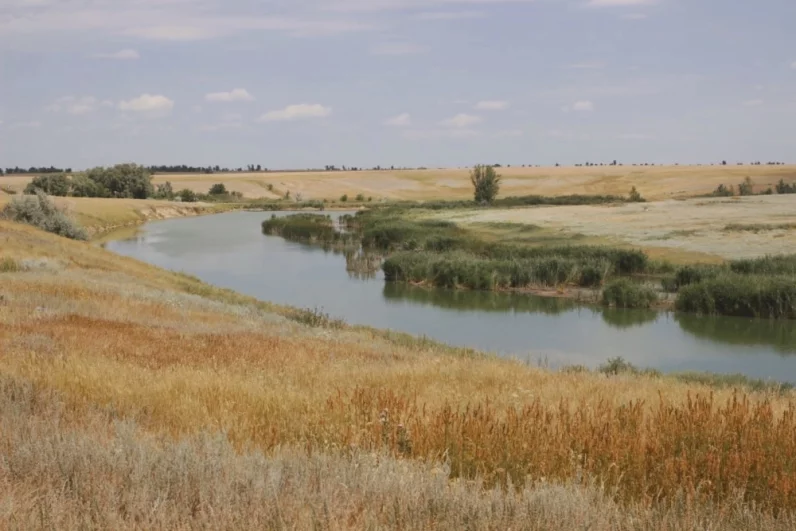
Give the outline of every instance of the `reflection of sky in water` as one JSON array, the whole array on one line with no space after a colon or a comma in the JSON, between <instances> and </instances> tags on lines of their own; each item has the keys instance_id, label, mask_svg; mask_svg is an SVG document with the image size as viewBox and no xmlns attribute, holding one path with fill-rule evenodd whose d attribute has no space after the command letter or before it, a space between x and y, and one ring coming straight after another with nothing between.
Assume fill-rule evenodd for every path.
<instances>
[{"instance_id":1,"label":"reflection of sky in water","mask_svg":"<svg viewBox=\"0 0 796 531\"><path fill-rule=\"evenodd\" d=\"M154 222L145 226L136 239L107 243L108 249L167 268L193 274L206 281L269 301L300 307L317 308L350 322L429 336L451 344L469 346L519 358L533 364L543 360L551 366L578 364L594 366L619 355L639 366L671 371L689 370L734 373L796 382L796 356L785 356L796 349L786 347L791 338L796 338L796 323L740 323L729 318L701 318L668 314L608 313L599 308L568 306L569 302L533 301L517 295L491 294L460 294L419 292L393 285L386 289L381 274L370 280L352 279L345 270L345 256L262 235L259 224L271 214L242 212ZM767 333L772 325L777 334Z\"/></svg>"}]
</instances>

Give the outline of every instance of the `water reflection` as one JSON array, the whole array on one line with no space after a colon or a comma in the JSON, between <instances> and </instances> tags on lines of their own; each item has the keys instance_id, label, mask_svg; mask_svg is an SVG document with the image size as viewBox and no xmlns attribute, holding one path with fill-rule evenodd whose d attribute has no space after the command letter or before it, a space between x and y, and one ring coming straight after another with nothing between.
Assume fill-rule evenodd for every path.
<instances>
[{"instance_id":1,"label":"water reflection","mask_svg":"<svg viewBox=\"0 0 796 531\"><path fill-rule=\"evenodd\" d=\"M534 313L549 315L558 315L578 308L578 304L574 301L567 299L538 297L525 294L492 292L484 291L462 291L428 288L393 282L386 282L383 291L384 298L388 301L409 301L413 303L457 310L476 310L494 312Z\"/></svg>"},{"instance_id":2,"label":"water reflection","mask_svg":"<svg viewBox=\"0 0 796 531\"><path fill-rule=\"evenodd\" d=\"M627 329L646 325L655 322L660 317L661 313L653 310L636 310L609 308L603 308L601 313L605 323L615 328L622 329Z\"/></svg>"},{"instance_id":3,"label":"water reflection","mask_svg":"<svg viewBox=\"0 0 796 531\"><path fill-rule=\"evenodd\" d=\"M730 345L749 346L769 346L782 355L796 355L796 328L793 321L777 320L752 319L732 317L700 316L688 314L675 314L675 319L683 330L699 338Z\"/></svg>"}]
</instances>

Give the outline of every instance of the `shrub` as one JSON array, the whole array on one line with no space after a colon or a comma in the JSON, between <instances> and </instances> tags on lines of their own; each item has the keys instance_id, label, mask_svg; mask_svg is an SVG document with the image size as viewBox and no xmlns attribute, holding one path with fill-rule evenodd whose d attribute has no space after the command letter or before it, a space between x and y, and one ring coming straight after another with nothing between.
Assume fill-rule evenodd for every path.
<instances>
[{"instance_id":1,"label":"shrub","mask_svg":"<svg viewBox=\"0 0 796 531\"><path fill-rule=\"evenodd\" d=\"M182 202L197 202L197 195L191 190L186 188L178 192L177 194Z\"/></svg>"},{"instance_id":2,"label":"shrub","mask_svg":"<svg viewBox=\"0 0 796 531\"><path fill-rule=\"evenodd\" d=\"M635 186L633 186L630 191L628 200L631 202L645 202L645 200L637 190Z\"/></svg>"},{"instance_id":3,"label":"shrub","mask_svg":"<svg viewBox=\"0 0 796 531\"><path fill-rule=\"evenodd\" d=\"M71 185L70 180L65 174L48 174L34 177L32 181L25 187L24 194L34 195L38 189L48 195L65 197L69 194Z\"/></svg>"},{"instance_id":4,"label":"shrub","mask_svg":"<svg viewBox=\"0 0 796 531\"><path fill-rule=\"evenodd\" d=\"M714 191L711 195L718 197L730 197L734 195L733 191L732 186L727 186L721 183Z\"/></svg>"},{"instance_id":5,"label":"shrub","mask_svg":"<svg viewBox=\"0 0 796 531\"><path fill-rule=\"evenodd\" d=\"M349 195L345 194L341 196L340 199L341 202L347 202L348 200L348 196Z\"/></svg>"},{"instance_id":6,"label":"shrub","mask_svg":"<svg viewBox=\"0 0 796 531\"><path fill-rule=\"evenodd\" d=\"M360 194L357 195L355 199L357 200L355 201L361 202L365 201L365 199L364 195L360 193Z\"/></svg>"},{"instance_id":7,"label":"shrub","mask_svg":"<svg viewBox=\"0 0 796 531\"><path fill-rule=\"evenodd\" d=\"M747 176L742 183L738 185L739 195L744 196L748 196L753 195L754 184L751 178Z\"/></svg>"},{"instance_id":8,"label":"shrub","mask_svg":"<svg viewBox=\"0 0 796 531\"><path fill-rule=\"evenodd\" d=\"M786 184L782 178L777 184L775 188L777 194L792 194L796 193L796 183L792 184Z\"/></svg>"},{"instance_id":9,"label":"shrub","mask_svg":"<svg viewBox=\"0 0 796 531\"><path fill-rule=\"evenodd\" d=\"M160 199L173 200L175 197L175 193L172 186L171 182L168 181L164 183L157 186L154 196L155 198Z\"/></svg>"},{"instance_id":10,"label":"shrub","mask_svg":"<svg viewBox=\"0 0 796 531\"><path fill-rule=\"evenodd\" d=\"M17 272L22 270L22 266L15 260L9 257L0 259L0 273L12 273ZM2 301L2 297L0 297L0 301Z\"/></svg>"},{"instance_id":11,"label":"shrub","mask_svg":"<svg viewBox=\"0 0 796 531\"><path fill-rule=\"evenodd\" d=\"M654 290L647 286L636 283L626 279L616 279L608 284L603 291L602 301L605 306L614 306L620 308L649 308L657 301L658 297Z\"/></svg>"},{"instance_id":12,"label":"shrub","mask_svg":"<svg viewBox=\"0 0 796 531\"><path fill-rule=\"evenodd\" d=\"M213 184L209 191L209 195L225 195L227 194L227 190L224 184L222 183Z\"/></svg>"},{"instance_id":13,"label":"shrub","mask_svg":"<svg viewBox=\"0 0 796 531\"><path fill-rule=\"evenodd\" d=\"M498 194L501 177L496 172L493 166L486 165L476 165L470 173L471 182L474 188L474 199L477 204L488 204L493 202Z\"/></svg>"},{"instance_id":14,"label":"shrub","mask_svg":"<svg viewBox=\"0 0 796 531\"><path fill-rule=\"evenodd\" d=\"M796 254L788 255L771 255L754 259L744 259L734 260L730 262L729 267L732 272L747 275L796 275Z\"/></svg>"},{"instance_id":15,"label":"shrub","mask_svg":"<svg viewBox=\"0 0 796 531\"><path fill-rule=\"evenodd\" d=\"M74 222L64 211L56 206L48 196L41 191L37 191L35 196L28 196L16 197L2 209L2 216L11 221L28 224L58 235L77 240L87 240L88 236L85 230Z\"/></svg>"}]
</instances>

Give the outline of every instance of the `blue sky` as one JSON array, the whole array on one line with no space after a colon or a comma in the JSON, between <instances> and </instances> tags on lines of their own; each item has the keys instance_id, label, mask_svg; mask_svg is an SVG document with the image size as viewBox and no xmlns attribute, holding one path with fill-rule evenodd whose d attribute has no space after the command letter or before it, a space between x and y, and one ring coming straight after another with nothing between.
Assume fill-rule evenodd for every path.
<instances>
[{"instance_id":1,"label":"blue sky","mask_svg":"<svg viewBox=\"0 0 796 531\"><path fill-rule=\"evenodd\" d=\"M126 161L154 164L238 165L261 164L274 169L335 165L457 166L489 161L517 165L601 161L694 163L721 160L793 160L796 148L796 2L790 0L283 0L0 0L0 166L60 165L77 168Z\"/></svg>"}]
</instances>

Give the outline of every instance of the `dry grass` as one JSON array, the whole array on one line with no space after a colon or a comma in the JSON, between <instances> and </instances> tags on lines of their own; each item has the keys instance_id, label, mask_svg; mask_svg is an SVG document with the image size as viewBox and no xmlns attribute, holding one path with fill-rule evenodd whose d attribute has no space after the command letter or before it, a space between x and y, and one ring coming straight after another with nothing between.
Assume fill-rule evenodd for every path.
<instances>
[{"instance_id":1,"label":"dry grass","mask_svg":"<svg viewBox=\"0 0 796 531\"><path fill-rule=\"evenodd\" d=\"M265 529L472 529L604 530L681 529L790 530L796 521L751 511L736 499L719 508L699 504L685 493L664 504L619 506L597 485L542 483L514 491L487 488L479 482L448 481L448 467L396 459L384 454L354 451L341 455L285 448L266 456L256 451L236 452L223 435L199 434L177 441L153 437L104 407L86 413L73 410L54 393L5 377L0 379L0 527L19 529Z\"/></svg>"},{"instance_id":2,"label":"dry grass","mask_svg":"<svg viewBox=\"0 0 796 531\"><path fill-rule=\"evenodd\" d=\"M40 408L62 411L66 419L47 435L33 410L19 415L39 427L12 437L3 425L4 455L26 438L61 447L26 456L29 473L15 473L0 459L0 488L11 493L19 528L43 514L64 528L80 522L63 518L94 518L100 527L186 526L218 514L233 520L235 511L220 506L227 499L261 527L268 527L274 511L252 502L267 494L246 470L258 466L314 478L303 480L282 472L278 493L285 527L301 528L317 514L306 508L328 506L330 527L425 527L431 517L442 528L462 528L462 515L472 515L473 528L507 528L488 519L525 518L526 511L543 516L528 521L527 528L543 528L564 513L562 529L591 523L594 529L633 529L657 522L656 527L690 529L699 521L741 530L748 522L764 522L770 511L796 511L796 435L794 394L747 394L659 378L554 373L480 355L456 355L434 344L390 341L369 330L308 328L283 317L288 312L80 243L61 239L26 227L0 222L0 259L29 264L0 274L0 376L42 394ZM542 508L464 483L449 484L428 472L435 466L448 466L452 476L503 485L508 481L529 487L521 496L539 499ZM121 438L93 424L96 413L128 420L140 427ZM201 433L223 433L237 452L264 451L272 460L238 454L195 438ZM373 464L360 451L390 455L381 477L375 468L366 482L359 476ZM174 495L166 487L173 467L197 470L182 473ZM193 443L157 446L147 436L170 441L188 437ZM284 447L298 447L314 456L309 462ZM350 480L343 489L329 478L342 473ZM606 491L589 490L593 480L606 486ZM535 488L539 481L570 486ZM427 462L428 470L401 460ZM152 521L140 512L143 505L152 511ZM103 500L100 507L90 506L89 499ZM435 507L433 491L443 496Z\"/></svg>"},{"instance_id":3,"label":"dry grass","mask_svg":"<svg viewBox=\"0 0 796 531\"><path fill-rule=\"evenodd\" d=\"M565 239L574 235L583 242L596 242L614 245L629 245L646 248L654 256L682 262L715 262L724 259L749 258L772 254L790 253L796 244L796 231L779 230L747 231L726 231L728 224L762 226L772 224L779 228L796 224L796 194L748 197L695 199L603 206L565 206L545 208L457 210L436 212L430 217L449 220L480 231L489 226L515 227L532 226L538 229L537 233L530 232L525 238L531 240L538 237L543 244L546 237Z\"/></svg>"}]
</instances>

